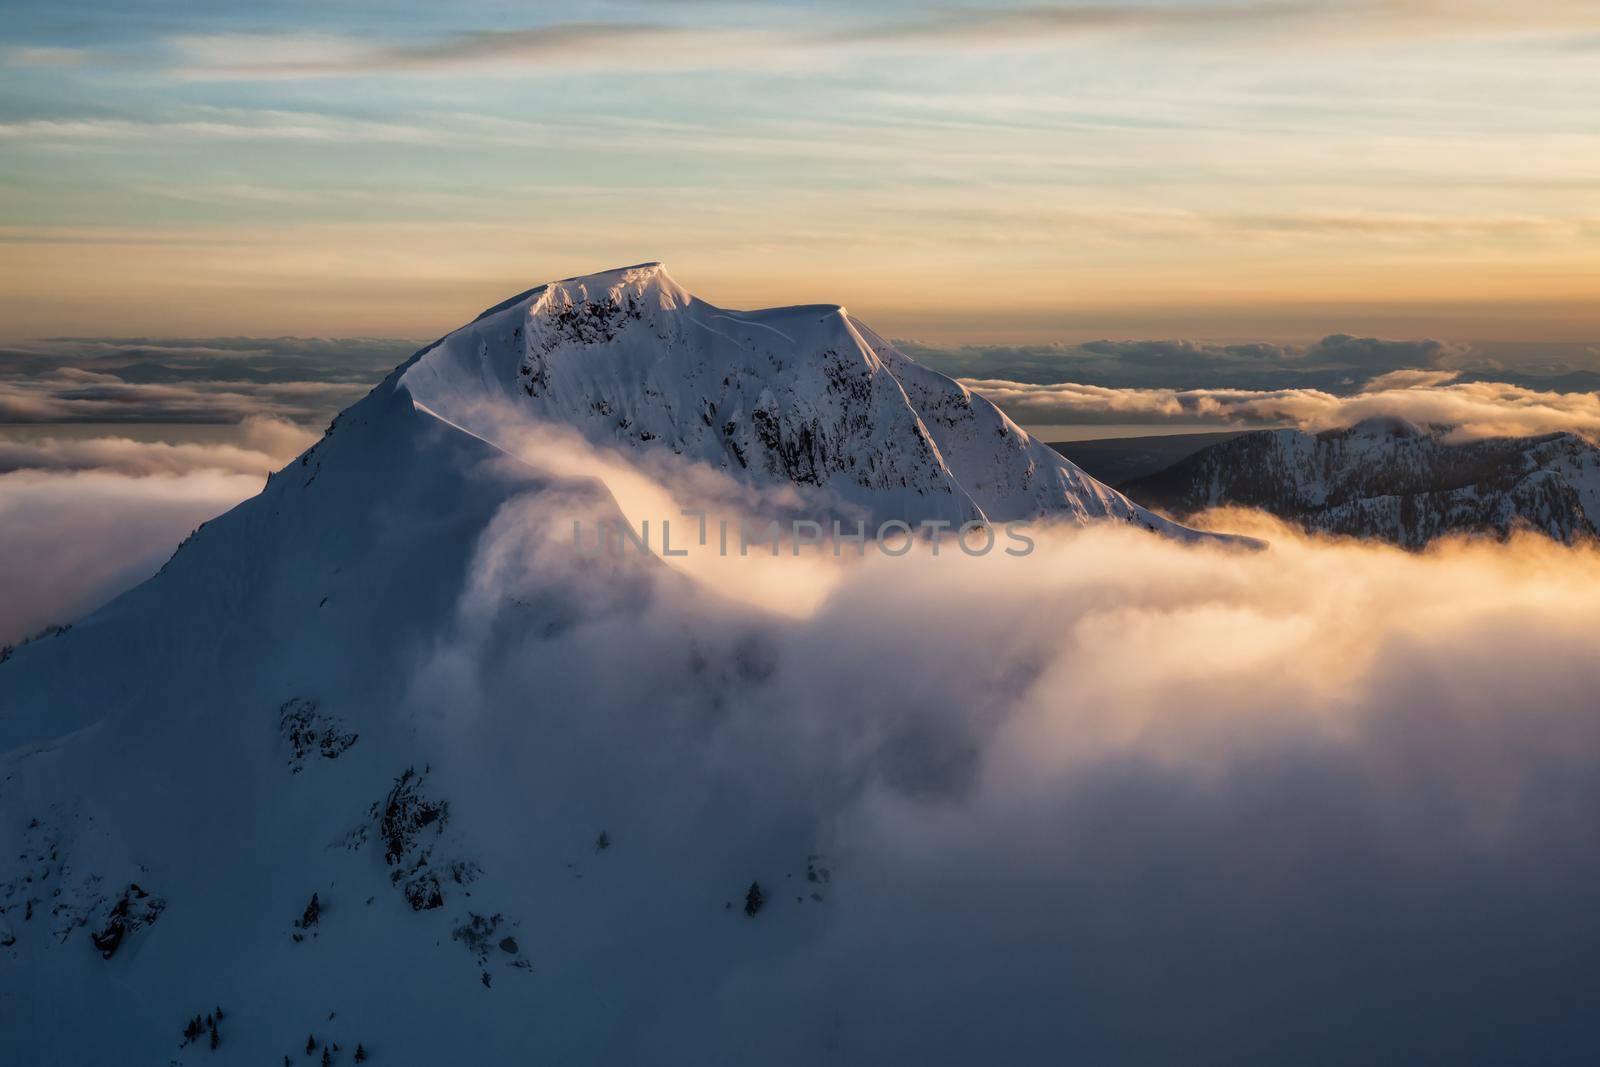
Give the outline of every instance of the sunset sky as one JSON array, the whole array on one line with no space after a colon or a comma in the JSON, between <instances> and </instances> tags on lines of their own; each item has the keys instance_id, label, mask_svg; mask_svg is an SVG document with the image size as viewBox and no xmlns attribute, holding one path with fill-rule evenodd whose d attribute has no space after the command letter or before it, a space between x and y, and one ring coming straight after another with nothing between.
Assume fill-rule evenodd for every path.
<instances>
[{"instance_id":1,"label":"sunset sky","mask_svg":"<svg viewBox=\"0 0 1600 1067\"><path fill-rule=\"evenodd\" d=\"M837 301L889 334L944 342L1072 340L1103 336L1305 339L1336 331L1476 340L1591 341L1600 333L1600 7L1588 1L1266 0L941 5L855 2L506 4L97 2L8 4L0 45L0 336L437 335L501 297L546 279L657 258L698 295L731 306Z\"/></svg>"}]
</instances>

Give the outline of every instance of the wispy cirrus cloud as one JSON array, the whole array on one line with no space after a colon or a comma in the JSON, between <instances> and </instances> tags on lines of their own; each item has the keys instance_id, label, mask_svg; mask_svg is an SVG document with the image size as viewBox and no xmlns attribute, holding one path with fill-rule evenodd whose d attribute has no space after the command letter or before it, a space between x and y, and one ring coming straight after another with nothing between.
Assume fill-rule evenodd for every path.
<instances>
[{"instance_id":1,"label":"wispy cirrus cloud","mask_svg":"<svg viewBox=\"0 0 1600 1067\"><path fill-rule=\"evenodd\" d=\"M183 59L176 71L182 80L267 80L484 71L530 75L591 68L619 70L705 68L750 65L756 53L772 53L783 49L783 36L724 28L619 22L572 22L532 26L465 30L414 40L380 43L331 35L275 34L224 34L183 36L171 42Z\"/></svg>"},{"instance_id":2,"label":"wispy cirrus cloud","mask_svg":"<svg viewBox=\"0 0 1600 1067\"><path fill-rule=\"evenodd\" d=\"M84 66L96 59L96 54L88 49L53 46L25 46L0 50L0 66L27 69L71 68Z\"/></svg>"},{"instance_id":3,"label":"wispy cirrus cloud","mask_svg":"<svg viewBox=\"0 0 1600 1067\"><path fill-rule=\"evenodd\" d=\"M494 28L472 27L415 39L381 42L333 35L229 33L178 37L172 43L183 58L177 70L184 79L285 79L475 71L536 75L578 68L621 69L742 67L842 50L896 48L957 52L996 47L1043 47L1077 38L1112 35L1195 42L1269 38L1277 45L1375 38L1588 31L1600 26L1592 5L1546 0L1508 12L1503 6L1468 0L1447 6L1419 0L1258 0L1254 2L1141 3L1031 3L951 6L891 14L777 5L765 20L734 9L739 22L577 21Z\"/></svg>"},{"instance_id":4,"label":"wispy cirrus cloud","mask_svg":"<svg viewBox=\"0 0 1600 1067\"><path fill-rule=\"evenodd\" d=\"M1322 41L1333 39L1584 29L1600 25L1600 17L1591 5L1570 0L1543 0L1509 9L1503 4L1472 0L1445 4L1421 0L1260 0L1254 2L1141 3L1025 3L995 7L971 5L951 8L921 16L882 22L854 33L858 39L906 42L929 42L958 46L997 41L1036 41L1098 33L1121 32L1158 36L1235 37L1316 28Z\"/></svg>"},{"instance_id":5,"label":"wispy cirrus cloud","mask_svg":"<svg viewBox=\"0 0 1600 1067\"><path fill-rule=\"evenodd\" d=\"M180 118L127 118L109 117L29 118L0 123L0 144L8 140L41 142L127 141L157 139L347 143L354 142L423 145L445 143L453 138L445 131L412 124L359 120L319 113L264 109L199 108Z\"/></svg>"}]
</instances>

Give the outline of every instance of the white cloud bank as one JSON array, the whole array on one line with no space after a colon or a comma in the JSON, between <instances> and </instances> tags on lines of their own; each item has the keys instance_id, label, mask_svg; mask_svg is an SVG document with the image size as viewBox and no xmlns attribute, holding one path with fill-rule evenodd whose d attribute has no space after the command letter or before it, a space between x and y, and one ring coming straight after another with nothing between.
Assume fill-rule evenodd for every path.
<instances>
[{"instance_id":1,"label":"white cloud bank","mask_svg":"<svg viewBox=\"0 0 1600 1067\"><path fill-rule=\"evenodd\" d=\"M0 644L17 641L47 626L69 622L152 574L197 525L260 491L264 474L282 465L315 440L317 435L284 420L254 417L242 423L238 444L169 443L132 440L125 437L0 439L0 589Z\"/></svg>"},{"instance_id":2,"label":"white cloud bank","mask_svg":"<svg viewBox=\"0 0 1600 1067\"><path fill-rule=\"evenodd\" d=\"M0 439L0 474L16 471L96 471L133 477L152 475L180 476L202 471L263 476L314 443L318 435L294 423L264 416L252 416L241 422L240 443L142 441L120 436L74 437L48 436L30 439Z\"/></svg>"},{"instance_id":3,"label":"white cloud bank","mask_svg":"<svg viewBox=\"0 0 1600 1067\"><path fill-rule=\"evenodd\" d=\"M1454 427L1453 440L1571 431L1593 436L1600 434L1600 393L1545 392L1500 382L1450 383L1451 372L1404 370L1378 376L1361 392L1346 396L1308 388L1270 390L1121 388L1070 383L1034 384L998 379L963 379L964 384L990 399L1019 421L1033 423L1070 422L1088 418L1189 422L1199 419L1244 424L1289 424L1311 432L1350 426L1369 418L1394 417L1418 424Z\"/></svg>"},{"instance_id":4,"label":"white cloud bank","mask_svg":"<svg viewBox=\"0 0 1600 1067\"><path fill-rule=\"evenodd\" d=\"M1307 539L1247 515L1217 520L1273 542L1266 552L1183 546L1127 528L1042 532L1032 556L811 558L797 572L827 578L825 594L795 611L794 590L772 589L756 609L707 592L700 578L655 567L579 566L562 552L578 494L544 488L511 498L482 532L453 617L426 616L427 638L391 649L408 690L396 707L371 695L388 678L350 677L351 716L405 724L405 753L426 752L464 830L493 850L474 899L529 901L523 937L541 952L533 975L567 1058L597 1062L1521 1063L1529 1048L1588 1049L1594 1025L1587 994L1600 953L1592 896L1600 871L1600 805L1599 551L1520 537L1505 545L1447 542L1424 553ZM615 838L609 872L566 894L547 875L566 837L588 844L602 826ZM753 921L721 907L757 877L771 890L770 910ZM687 479L670 487L674 504L729 505L720 493ZM806 856L816 853L831 873L823 902L807 903ZM629 507L662 506L629 485Z\"/></svg>"},{"instance_id":5,"label":"white cloud bank","mask_svg":"<svg viewBox=\"0 0 1600 1067\"><path fill-rule=\"evenodd\" d=\"M512 566L542 508L537 495L514 502L484 538L457 645L418 669L418 713L465 768L485 765L476 737L491 737L496 759L539 787L542 820L606 825L650 875L649 904L607 914L615 943L651 946L630 959L629 1034L618 1056L691 1063L734 1051L762 1062L1417 1062L1504 1062L1532 1042L1574 1042L1590 1026L1579 990L1600 953L1588 892L1600 870L1592 817L1600 798L1600 664L1591 653L1600 618L1600 553L1526 537L1504 546L1449 542L1425 553L1311 540L1245 515L1218 518L1273 540L1268 552L1186 547L1121 527L1045 534L1029 558L912 555L840 564L831 592L801 617L754 617L663 576L651 596L618 600L614 573L555 566L549 544ZM745 950L714 966L720 943L696 948L659 927L660 916L739 889L755 875L798 920L758 920ZM794 864L814 849L834 872L823 905L802 909ZM538 627L566 598L583 607L554 635ZM697 991L692 1006L659 994L682 981ZM720 888L700 874L733 866Z\"/></svg>"}]
</instances>

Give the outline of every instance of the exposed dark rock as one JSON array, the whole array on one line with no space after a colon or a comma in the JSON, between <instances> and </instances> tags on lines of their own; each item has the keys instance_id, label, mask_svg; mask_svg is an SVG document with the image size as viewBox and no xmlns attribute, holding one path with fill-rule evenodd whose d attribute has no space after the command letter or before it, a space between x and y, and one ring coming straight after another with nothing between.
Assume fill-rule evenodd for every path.
<instances>
[{"instance_id":1,"label":"exposed dark rock","mask_svg":"<svg viewBox=\"0 0 1600 1067\"><path fill-rule=\"evenodd\" d=\"M358 741L359 734L346 729L339 719L321 712L316 701L305 698L292 698L280 707L280 732L291 752L289 763L293 773L300 773L308 759L318 756L327 759L336 759Z\"/></svg>"},{"instance_id":2,"label":"exposed dark rock","mask_svg":"<svg viewBox=\"0 0 1600 1067\"><path fill-rule=\"evenodd\" d=\"M129 883L122 895L111 907L102 926L89 934L94 946L104 959L111 959L128 936L146 926L154 924L165 907L165 900L151 895L135 883Z\"/></svg>"},{"instance_id":3,"label":"exposed dark rock","mask_svg":"<svg viewBox=\"0 0 1600 1067\"><path fill-rule=\"evenodd\" d=\"M392 865L400 862L412 848L421 832L428 829L437 834L448 821L448 802L429 799L423 791L423 779L411 768L407 768L395 782L382 806L374 812L378 817L378 832L385 846L385 860Z\"/></svg>"}]
</instances>

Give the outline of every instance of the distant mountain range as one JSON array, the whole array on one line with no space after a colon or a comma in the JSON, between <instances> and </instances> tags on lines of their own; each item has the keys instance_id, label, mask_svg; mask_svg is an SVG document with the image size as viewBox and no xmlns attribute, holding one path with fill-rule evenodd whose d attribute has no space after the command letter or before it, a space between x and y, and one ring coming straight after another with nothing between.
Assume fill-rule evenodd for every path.
<instances>
[{"instance_id":1,"label":"distant mountain range","mask_svg":"<svg viewBox=\"0 0 1600 1067\"><path fill-rule=\"evenodd\" d=\"M1417 549L1443 535L1462 533L1505 537L1514 529L1529 529L1567 543L1596 536L1600 523L1600 447L1570 432L1454 442L1447 428L1421 428L1395 420L1370 420L1350 428L1313 434L1291 429L1246 432L1203 447L1161 471L1124 479L1118 484L1132 499L1176 517L1188 517L1213 506L1234 505L1259 508L1313 531L1385 541Z\"/></svg>"},{"instance_id":2,"label":"distant mountain range","mask_svg":"<svg viewBox=\"0 0 1600 1067\"><path fill-rule=\"evenodd\" d=\"M1113 486L1161 471L1205 447L1227 440L1247 431L1225 430L1221 431L1108 438L1052 443L1052 447L1096 479Z\"/></svg>"}]
</instances>

